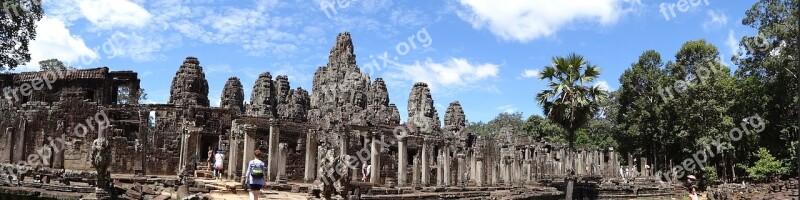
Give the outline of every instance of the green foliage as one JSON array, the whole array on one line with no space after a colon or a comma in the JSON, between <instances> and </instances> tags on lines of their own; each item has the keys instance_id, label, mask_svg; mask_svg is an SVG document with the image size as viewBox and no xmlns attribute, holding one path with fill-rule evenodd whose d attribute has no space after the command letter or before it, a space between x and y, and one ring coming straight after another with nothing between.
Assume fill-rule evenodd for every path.
<instances>
[{"instance_id":1,"label":"green foliage","mask_svg":"<svg viewBox=\"0 0 800 200\"><path fill-rule=\"evenodd\" d=\"M699 177L698 183L699 188L706 188L706 187L711 185L716 182L717 178L718 179L715 167L711 166L706 166L702 168L702 173L701 177Z\"/></svg>"},{"instance_id":2,"label":"green foliage","mask_svg":"<svg viewBox=\"0 0 800 200\"><path fill-rule=\"evenodd\" d=\"M549 81L548 88L537 94L536 99L538 104L542 106L546 117L562 127L566 131L571 150L574 149L575 135L576 131L585 126L594 115L598 112L600 105L599 103L606 100L608 96L607 91L601 89L597 86L588 86L600 75L600 71L599 67L592 65L581 56L573 53L565 57L556 57L552 58L552 66L546 66L541 73L541 79Z\"/></svg>"},{"instance_id":3,"label":"green foliage","mask_svg":"<svg viewBox=\"0 0 800 200\"><path fill-rule=\"evenodd\" d=\"M542 117L538 115L532 115L524 122L523 129L524 131L535 138L540 139L546 139L550 141L557 140L563 141L564 134L566 136L564 129L557 124L546 118Z\"/></svg>"},{"instance_id":4,"label":"green foliage","mask_svg":"<svg viewBox=\"0 0 800 200\"><path fill-rule=\"evenodd\" d=\"M43 60L39 62L40 68L43 71L48 71L65 70L74 69L73 67L69 67L64 64L64 63L57 59L54 58L52 59Z\"/></svg>"},{"instance_id":5,"label":"green foliage","mask_svg":"<svg viewBox=\"0 0 800 200\"><path fill-rule=\"evenodd\" d=\"M472 133L479 135L486 136L495 136L499 134L499 130L503 127L507 126L511 126L515 130L523 130L524 124L525 124L522 119L522 112L508 113L504 112L498 114L495 118L486 123L480 121L478 122L471 122L467 125L467 129Z\"/></svg>"},{"instance_id":6,"label":"green foliage","mask_svg":"<svg viewBox=\"0 0 800 200\"><path fill-rule=\"evenodd\" d=\"M790 151L791 134L798 134L793 126L800 126L797 119L800 118L800 99L797 94L800 90L800 85L797 81L800 77L800 62L796 57L800 52L800 42L797 37L800 33L797 16L799 10L800 0L759 0L746 12L742 24L757 29L759 34L742 37L739 45L743 51L731 59L740 67L736 72L737 78L749 81L746 89L751 90L748 102L757 100L761 102L751 103L751 112L763 113L762 118L770 123L760 135L757 145L765 147L778 158L789 158L794 152Z\"/></svg>"},{"instance_id":7,"label":"green foliage","mask_svg":"<svg viewBox=\"0 0 800 200\"><path fill-rule=\"evenodd\" d=\"M753 179L759 181L764 181L773 179L777 176L788 172L788 168L782 162L771 155L767 149L763 148L759 148L758 152L754 156L758 159L753 166L746 169L749 176Z\"/></svg>"},{"instance_id":8,"label":"green foliage","mask_svg":"<svg viewBox=\"0 0 800 200\"><path fill-rule=\"evenodd\" d=\"M117 104L130 104L129 100L131 95L137 95L136 100L137 98L137 103L141 103L143 101L148 99L148 95L147 94L143 88L139 88L138 93L133 94L132 92L131 94L131 89L126 87L120 87L118 91L117 100Z\"/></svg>"},{"instance_id":9,"label":"green foliage","mask_svg":"<svg viewBox=\"0 0 800 200\"><path fill-rule=\"evenodd\" d=\"M36 38L36 24L43 16L44 12L40 0L0 0L0 8L2 11L0 14L0 52L4 52L0 56L0 71L13 69L20 65L30 61L29 43Z\"/></svg>"}]
</instances>

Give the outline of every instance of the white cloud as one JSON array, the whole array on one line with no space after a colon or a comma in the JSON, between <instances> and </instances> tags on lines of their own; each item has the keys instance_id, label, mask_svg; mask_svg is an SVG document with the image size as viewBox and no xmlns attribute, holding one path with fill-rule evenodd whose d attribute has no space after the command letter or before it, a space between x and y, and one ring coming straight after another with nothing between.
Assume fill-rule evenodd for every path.
<instances>
[{"instance_id":1,"label":"white cloud","mask_svg":"<svg viewBox=\"0 0 800 200\"><path fill-rule=\"evenodd\" d=\"M728 33L728 36L725 43L726 47L730 50L731 55L738 55L738 53L740 49L739 45L739 41L736 39L734 30L730 29Z\"/></svg>"},{"instance_id":2,"label":"white cloud","mask_svg":"<svg viewBox=\"0 0 800 200\"><path fill-rule=\"evenodd\" d=\"M637 0L562 0L558 1L546 0L512 0L499 2L492 0L459 0L460 4L465 8L456 12L461 19L467 21L476 29L486 27L494 34L505 40L513 40L524 42L553 35L560 29L571 23L582 22L598 23L602 25L608 25L616 23L622 16L633 11L641 2Z\"/></svg>"},{"instance_id":3,"label":"white cloud","mask_svg":"<svg viewBox=\"0 0 800 200\"><path fill-rule=\"evenodd\" d=\"M151 20L151 15L147 10L135 3L125 0L83 0L78 4L82 15L97 28L105 29L129 27L137 28L145 26Z\"/></svg>"},{"instance_id":4,"label":"white cloud","mask_svg":"<svg viewBox=\"0 0 800 200\"><path fill-rule=\"evenodd\" d=\"M541 76L540 71L536 69L525 69L522 74L521 76L525 78L540 78Z\"/></svg>"},{"instance_id":5,"label":"white cloud","mask_svg":"<svg viewBox=\"0 0 800 200\"><path fill-rule=\"evenodd\" d=\"M727 25L728 21L728 16L723 13L722 12L718 13L713 10L708 10L708 17L704 23L703 22L703 27L705 31L707 31Z\"/></svg>"},{"instance_id":6,"label":"white cloud","mask_svg":"<svg viewBox=\"0 0 800 200\"><path fill-rule=\"evenodd\" d=\"M58 59L63 62L69 64L90 63L98 58L98 54L87 46L82 38L71 34L65 23L59 19L45 16L37 24L36 30L37 34L36 39L32 41L29 46L31 55L31 62L19 69L24 71L39 70L38 61L54 58Z\"/></svg>"},{"instance_id":7,"label":"white cloud","mask_svg":"<svg viewBox=\"0 0 800 200\"><path fill-rule=\"evenodd\" d=\"M413 64L403 65L405 64L398 65L400 72L388 72L384 74L385 78L408 83L421 82L427 82L433 92L440 92L451 93L459 90L474 89L479 86L486 87L488 84L482 82L488 79L499 75L499 66L491 63L473 63L463 58L451 58L442 62L435 62L429 58L422 62L418 61ZM482 88L486 91L493 92L498 92L490 88Z\"/></svg>"},{"instance_id":8,"label":"white cloud","mask_svg":"<svg viewBox=\"0 0 800 200\"><path fill-rule=\"evenodd\" d=\"M595 82L594 86L597 86L601 89L608 91L610 91L611 88L610 87L607 81L600 80L600 81Z\"/></svg>"},{"instance_id":9,"label":"white cloud","mask_svg":"<svg viewBox=\"0 0 800 200\"><path fill-rule=\"evenodd\" d=\"M509 113L513 113L517 111L517 109L514 105L509 105L511 104L507 105L503 105L496 108L502 112Z\"/></svg>"}]
</instances>

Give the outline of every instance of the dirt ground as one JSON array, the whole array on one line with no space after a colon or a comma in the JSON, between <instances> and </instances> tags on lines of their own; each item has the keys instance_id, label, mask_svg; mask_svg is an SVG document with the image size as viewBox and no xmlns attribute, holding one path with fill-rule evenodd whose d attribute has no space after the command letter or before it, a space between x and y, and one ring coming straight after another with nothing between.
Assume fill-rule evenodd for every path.
<instances>
[{"instance_id":1,"label":"dirt ground","mask_svg":"<svg viewBox=\"0 0 800 200\"><path fill-rule=\"evenodd\" d=\"M260 196L259 200L285 200L304 200L309 199L307 194L292 193L271 191L262 191L262 195ZM223 200L249 200L248 194L243 192L239 192L238 194L222 193L212 193L208 195L216 200L218 199Z\"/></svg>"}]
</instances>

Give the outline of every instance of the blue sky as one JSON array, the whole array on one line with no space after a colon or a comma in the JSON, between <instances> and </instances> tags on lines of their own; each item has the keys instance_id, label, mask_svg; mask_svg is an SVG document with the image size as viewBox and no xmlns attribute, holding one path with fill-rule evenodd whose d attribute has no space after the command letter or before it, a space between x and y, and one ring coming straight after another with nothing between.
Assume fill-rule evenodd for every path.
<instances>
[{"instance_id":1,"label":"blue sky","mask_svg":"<svg viewBox=\"0 0 800 200\"><path fill-rule=\"evenodd\" d=\"M541 107L534 102L535 94L543 89L546 82L536 79L537 71L550 64L550 58L576 52L602 68L602 75L597 83L613 90L619 87L618 78L643 51L653 49L661 53L664 60L674 60L674 54L685 41L705 39L718 47L728 64L741 36L754 34L755 30L740 24L746 10L754 4L756 0L734 1L709 0L661 1L622 0L454 0L432 1L352 0L292 0L288 1L270 0L44 0L46 16L38 25L38 35L31 47L33 63L43 59L57 58L79 68L107 66L113 70L133 70L138 72L151 104L168 102L171 79L186 56L198 56L209 82L211 104L218 105L222 88L229 77L235 76L241 78L248 101L256 77L260 72L288 75L292 87L311 88L313 74L318 67L326 64L329 52L339 32L350 31L353 38L358 65L374 79L382 76L388 85L391 102L397 104L403 120L407 117L407 99L414 82L429 82L437 108L442 117L450 101L460 101L469 121L488 121L501 112L523 112L525 116L541 113ZM17 68L14 72L38 70L38 63ZM380 58L388 55L389 63Z\"/></svg>"}]
</instances>

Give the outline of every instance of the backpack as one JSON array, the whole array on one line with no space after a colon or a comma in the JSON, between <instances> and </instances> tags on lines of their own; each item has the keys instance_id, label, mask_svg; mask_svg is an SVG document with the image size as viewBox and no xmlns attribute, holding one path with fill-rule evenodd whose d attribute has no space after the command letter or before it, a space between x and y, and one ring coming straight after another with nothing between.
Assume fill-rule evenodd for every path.
<instances>
[{"instance_id":1,"label":"backpack","mask_svg":"<svg viewBox=\"0 0 800 200\"><path fill-rule=\"evenodd\" d=\"M250 167L250 176L254 179L262 179L264 178L263 165L254 164L254 165Z\"/></svg>"}]
</instances>

